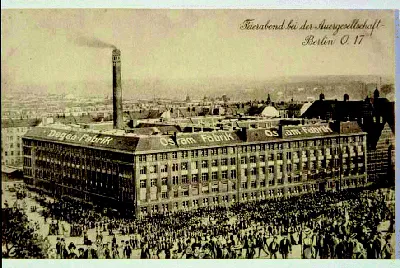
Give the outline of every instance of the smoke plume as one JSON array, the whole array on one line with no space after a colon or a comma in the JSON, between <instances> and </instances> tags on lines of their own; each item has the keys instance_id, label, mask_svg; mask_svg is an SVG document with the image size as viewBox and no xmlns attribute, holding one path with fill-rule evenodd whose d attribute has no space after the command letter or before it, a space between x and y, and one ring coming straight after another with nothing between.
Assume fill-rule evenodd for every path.
<instances>
[{"instance_id":1,"label":"smoke plume","mask_svg":"<svg viewBox=\"0 0 400 268\"><path fill-rule=\"evenodd\" d=\"M113 45L102 41L96 38L91 38L82 36L75 39L75 43L80 46L98 48L111 48L115 49L117 48Z\"/></svg>"}]
</instances>

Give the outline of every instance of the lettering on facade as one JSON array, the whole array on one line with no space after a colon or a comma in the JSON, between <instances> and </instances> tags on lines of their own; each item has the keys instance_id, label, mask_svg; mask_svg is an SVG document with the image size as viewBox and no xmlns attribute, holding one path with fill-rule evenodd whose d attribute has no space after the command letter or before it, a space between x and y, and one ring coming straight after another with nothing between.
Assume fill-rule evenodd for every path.
<instances>
[{"instance_id":1,"label":"lettering on facade","mask_svg":"<svg viewBox=\"0 0 400 268\"><path fill-rule=\"evenodd\" d=\"M86 134L84 134L78 137L76 134L67 133L54 130L51 130L49 134L48 133L48 137L51 137L56 138L61 141L65 140L68 141L75 141L80 142L93 143L104 144L109 145L113 138L109 137L98 137L97 135L93 136Z\"/></svg>"},{"instance_id":2,"label":"lettering on facade","mask_svg":"<svg viewBox=\"0 0 400 268\"><path fill-rule=\"evenodd\" d=\"M275 130L265 130L265 135L271 137L279 137L279 135L277 131Z\"/></svg>"},{"instance_id":3,"label":"lettering on facade","mask_svg":"<svg viewBox=\"0 0 400 268\"><path fill-rule=\"evenodd\" d=\"M284 130L284 135L287 136L295 136L305 134L314 134L331 133L333 132L330 127L326 126L307 127L303 126L303 127L291 129L288 129Z\"/></svg>"},{"instance_id":4,"label":"lettering on facade","mask_svg":"<svg viewBox=\"0 0 400 268\"><path fill-rule=\"evenodd\" d=\"M231 141L235 140L231 133L225 133L221 134L219 133L217 134L213 133L211 134L201 134L200 136L200 143L208 143L224 141ZM199 143L199 140L197 140L193 137L177 137L176 140L176 144L175 141L171 138L160 138L160 142L163 146L186 145L196 144Z\"/></svg>"}]
</instances>

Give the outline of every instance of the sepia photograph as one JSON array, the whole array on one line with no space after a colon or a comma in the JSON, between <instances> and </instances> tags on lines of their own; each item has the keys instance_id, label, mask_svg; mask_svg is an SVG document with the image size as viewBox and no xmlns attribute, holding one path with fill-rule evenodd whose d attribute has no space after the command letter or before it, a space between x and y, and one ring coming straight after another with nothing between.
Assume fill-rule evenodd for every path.
<instances>
[{"instance_id":1,"label":"sepia photograph","mask_svg":"<svg viewBox=\"0 0 400 268\"><path fill-rule=\"evenodd\" d=\"M395 10L346 10L192 9L1 9L1 117L2 259L129 259L395 259L395 210Z\"/></svg>"}]
</instances>

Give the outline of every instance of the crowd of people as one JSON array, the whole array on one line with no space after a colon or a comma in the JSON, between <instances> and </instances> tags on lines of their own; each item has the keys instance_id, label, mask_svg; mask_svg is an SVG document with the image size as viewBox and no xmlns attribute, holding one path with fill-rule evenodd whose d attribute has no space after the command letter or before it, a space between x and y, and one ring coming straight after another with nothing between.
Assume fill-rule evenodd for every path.
<instances>
[{"instance_id":1,"label":"crowd of people","mask_svg":"<svg viewBox=\"0 0 400 268\"><path fill-rule=\"evenodd\" d=\"M261 256L269 258L289 258L294 247L300 248L302 258L357 258L392 258L393 248L390 241L390 234L394 232L394 204L388 201L388 194L381 190L354 189L337 192L306 194L301 196L282 199L256 201L234 204L230 207L212 207L200 208L195 211L159 214L138 219L110 218L76 201L50 201L37 197L39 203L44 207L43 216L51 219L51 223L58 222L64 228L61 222L66 221L71 225L70 236L82 236L82 244L66 243L65 237L57 237L57 244L49 256L55 258L73 258L90 259L103 258L107 259L139 257L143 259L174 258L199 259L208 258L226 259L239 258L257 258ZM389 219L390 225L385 236L378 229L378 225ZM96 232L96 239L90 240L88 234L89 229Z\"/></svg>"}]
</instances>

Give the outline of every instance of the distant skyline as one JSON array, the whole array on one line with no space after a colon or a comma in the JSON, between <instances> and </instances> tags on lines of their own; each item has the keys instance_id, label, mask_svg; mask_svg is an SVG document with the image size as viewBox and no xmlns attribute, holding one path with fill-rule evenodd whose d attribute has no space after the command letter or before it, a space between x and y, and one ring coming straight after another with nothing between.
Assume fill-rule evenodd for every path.
<instances>
[{"instance_id":1,"label":"distant skyline","mask_svg":"<svg viewBox=\"0 0 400 268\"><path fill-rule=\"evenodd\" d=\"M15 86L32 84L44 86L60 82L95 81L111 81L111 48L95 48L83 46L81 39L95 39L120 48L122 55L122 79L159 79L164 80L225 78L234 80L247 79L262 80L281 76L358 75L394 76L394 11L294 10L158 10L69 9L71 10L2 10L2 57L1 61L2 91ZM301 43L308 34L331 36L332 31L317 32L309 31L243 31L238 28L245 19L254 19L258 22L270 21L276 23L292 19L302 22L306 20L313 23L318 23L323 19L338 23L347 23L356 18L370 20L381 19L383 27L376 31L359 46L302 46ZM354 35L363 33L340 30L339 35L349 34Z\"/></svg>"}]
</instances>

